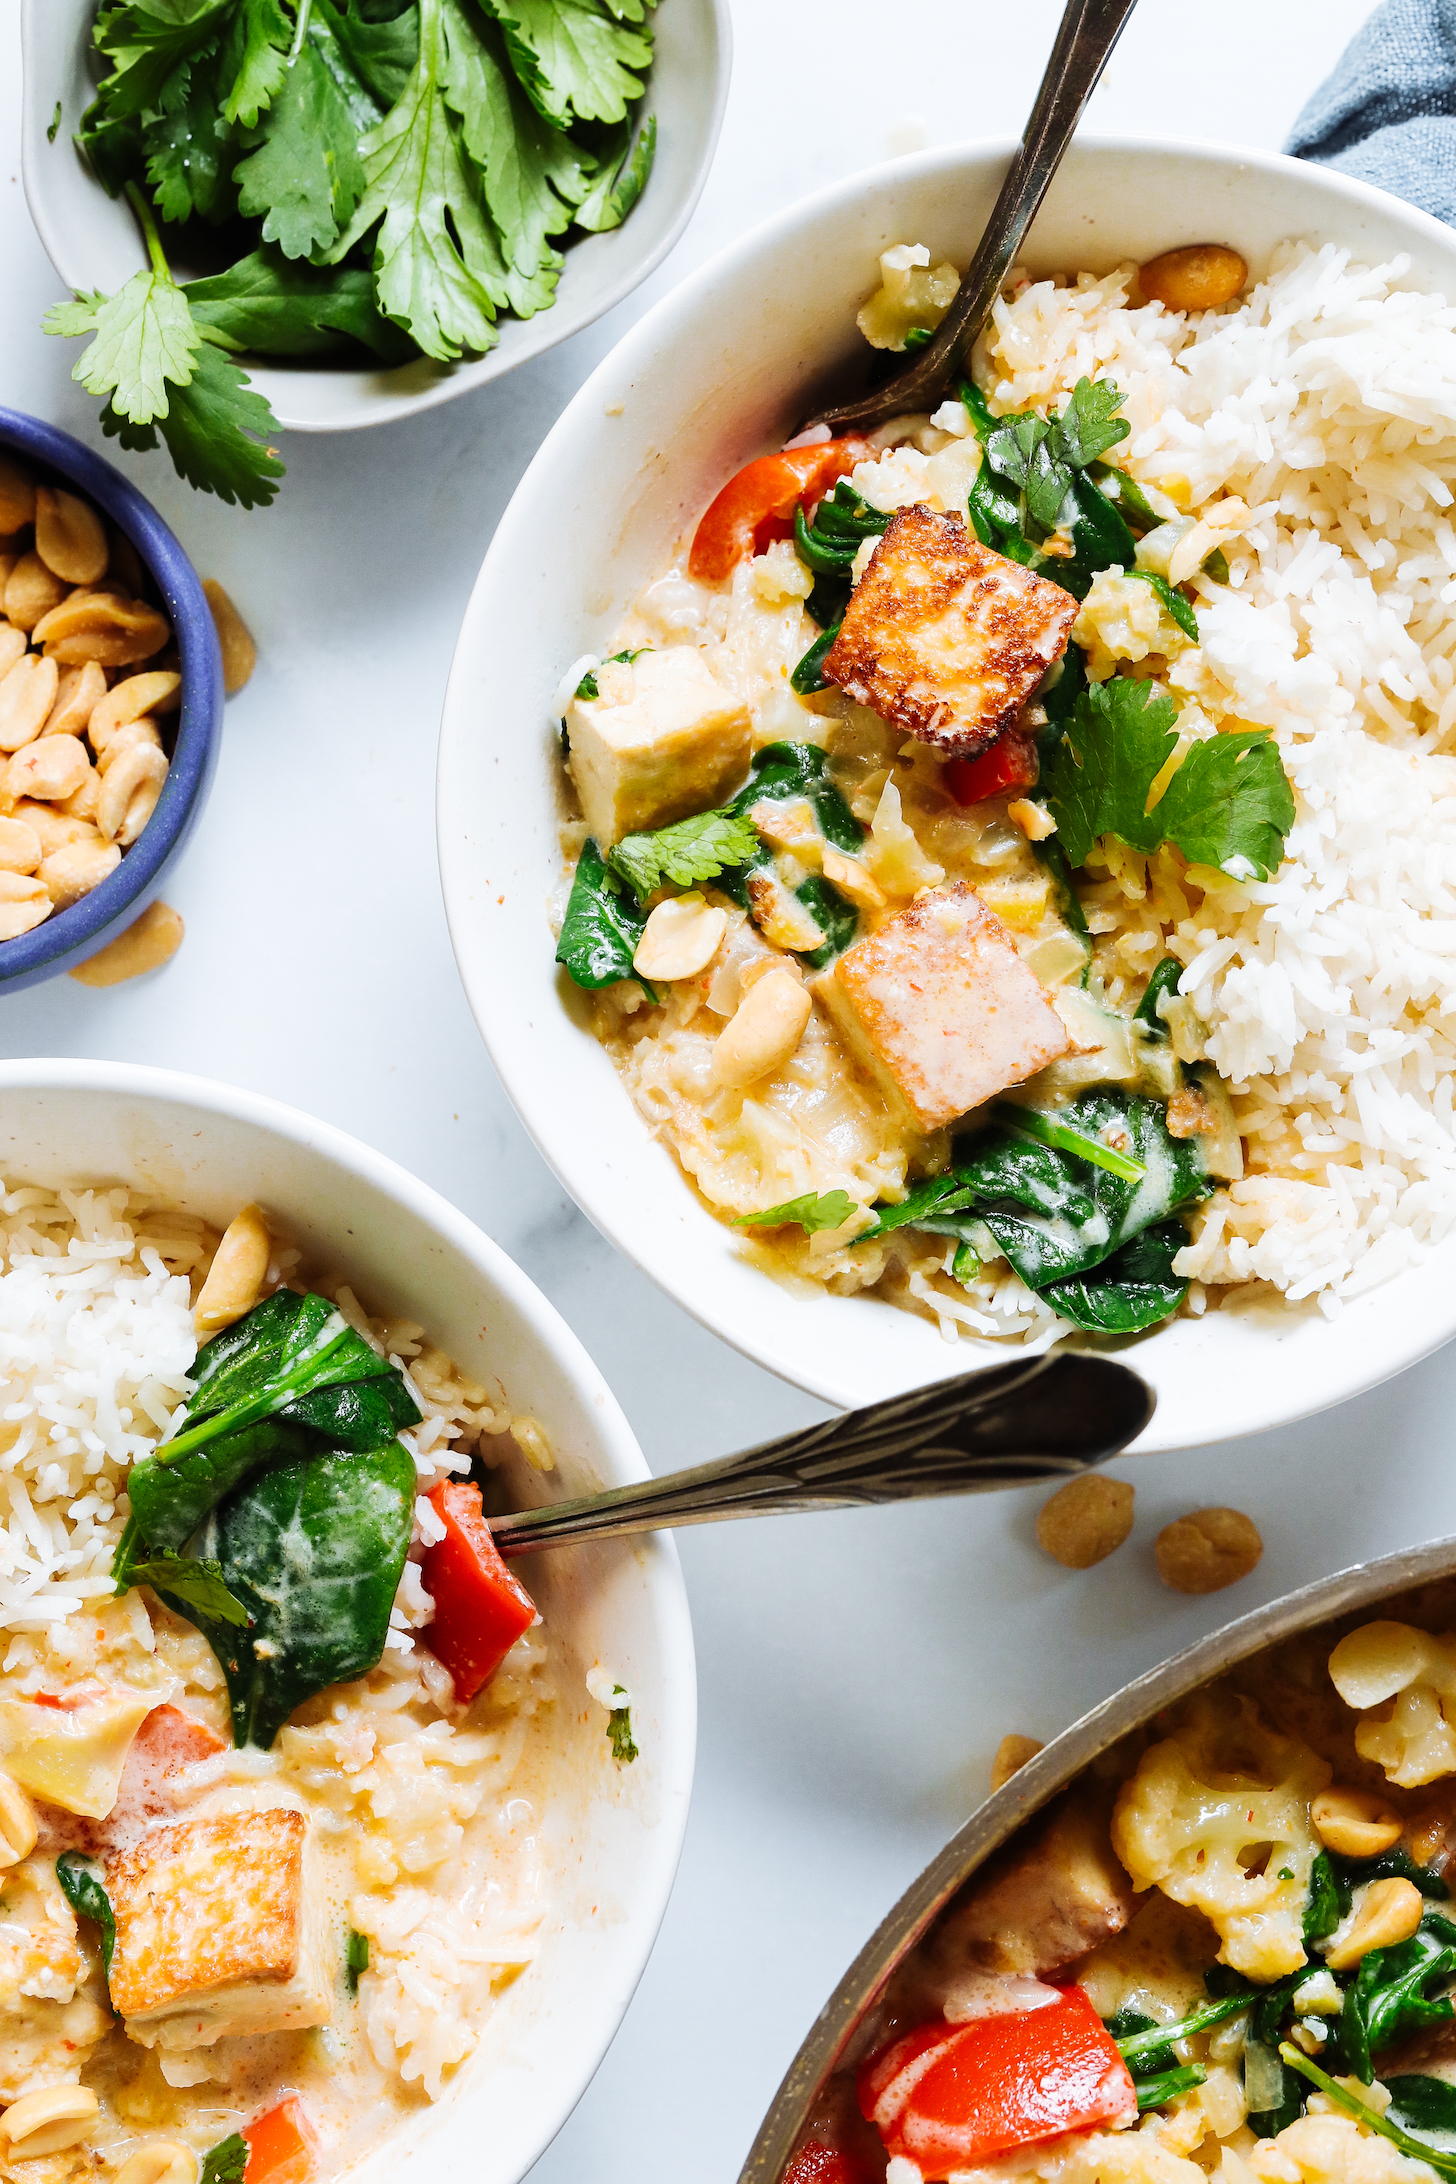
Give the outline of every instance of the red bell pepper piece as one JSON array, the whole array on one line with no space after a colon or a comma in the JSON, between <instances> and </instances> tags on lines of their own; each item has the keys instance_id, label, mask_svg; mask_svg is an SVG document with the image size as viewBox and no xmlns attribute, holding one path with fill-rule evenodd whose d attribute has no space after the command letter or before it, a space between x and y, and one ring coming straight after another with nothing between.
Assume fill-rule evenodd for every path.
<instances>
[{"instance_id":1,"label":"red bell pepper piece","mask_svg":"<svg viewBox=\"0 0 1456 2184\"><path fill-rule=\"evenodd\" d=\"M793 535L791 519L798 505L818 500L835 482L874 452L867 441L855 435L787 450L755 460L737 473L715 498L698 524L689 558L689 573L698 580L714 582L727 578L738 562L766 548L775 538Z\"/></svg>"},{"instance_id":2,"label":"red bell pepper piece","mask_svg":"<svg viewBox=\"0 0 1456 2184\"><path fill-rule=\"evenodd\" d=\"M870 2184L864 2164L842 2150L822 2141L812 2140L803 2143L795 2151L783 2173L781 2184Z\"/></svg>"},{"instance_id":3,"label":"red bell pepper piece","mask_svg":"<svg viewBox=\"0 0 1456 2184\"><path fill-rule=\"evenodd\" d=\"M307 2184L317 2157L317 2143L302 2103L296 2095L291 2095L242 2130L248 2148L243 2184Z\"/></svg>"},{"instance_id":4,"label":"red bell pepper piece","mask_svg":"<svg viewBox=\"0 0 1456 2184\"><path fill-rule=\"evenodd\" d=\"M945 786L960 805L967 806L1003 794L1017 795L1035 786L1040 775L1036 739L1029 731L1014 727L1008 729L984 751L971 758L953 759L946 764L943 775Z\"/></svg>"},{"instance_id":5,"label":"red bell pepper piece","mask_svg":"<svg viewBox=\"0 0 1456 2184\"><path fill-rule=\"evenodd\" d=\"M535 1604L502 1559L484 1519L480 1487L465 1481L448 1479L437 1484L427 1497L445 1527L445 1536L426 1551L421 1570L422 1583L435 1602L434 1618L421 1635L452 1676L457 1700L468 1704L494 1673L513 1644L536 1618Z\"/></svg>"},{"instance_id":6,"label":"red bell pepper piece","mask_svg":"<svg viewBox=\"0 0 1456 2184\"><path fill-rule=\"evenodd\" d=\"M1137 2095L1126 2065L1084 1991L1072 1985L1054 2002L1035 2010L979 2019L958 2027L942 2023L919 2028L867 2065L857 2087L862 2113L877 2127L888 2153L914 2161L928 2184L1007 2151L1066 2133L1130 2121L1137 2113Z\"/></svg>"}]
</instances>

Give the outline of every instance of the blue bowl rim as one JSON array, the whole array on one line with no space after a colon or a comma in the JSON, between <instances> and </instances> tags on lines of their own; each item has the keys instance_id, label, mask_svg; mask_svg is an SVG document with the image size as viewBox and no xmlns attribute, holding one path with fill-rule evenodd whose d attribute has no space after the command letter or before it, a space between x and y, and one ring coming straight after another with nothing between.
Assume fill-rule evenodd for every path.
<instances>
[{"instance_id":1,"label":"blue bowl rim","mask_svg":"<svg viewBox=\"0 0 1456 2184\"><path fill-rule=\"evenodd\" d=\"M84 898L19 937L0 942L0 991L34 983L92 955L138 913L167 863L180 850L204 804L218 756L224 697L220 645L201 580L175 534L148 500L118 470L74 436L31 415L0 407L0 445L47 468L91 500L130 541L159 588L177 640L182 678L182 701L172 761L157 806L137 842L124 853L120 866Z\"/></svg>"}]
</instances>

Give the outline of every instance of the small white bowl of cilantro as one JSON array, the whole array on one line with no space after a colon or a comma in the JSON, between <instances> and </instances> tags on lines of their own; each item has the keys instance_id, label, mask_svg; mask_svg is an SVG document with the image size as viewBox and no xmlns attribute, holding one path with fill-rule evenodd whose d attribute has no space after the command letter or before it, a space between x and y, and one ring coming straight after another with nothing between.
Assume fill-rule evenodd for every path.
<instances>
[{"instance_id":1,"label":"small white bowl of cilantro","mask_svg":"<svg viewBox=\"0 0 1456 2184\"><path fill-rule=\"evenodd\" d=\"M27 199L44 247L72 295L47 316L47 331L79 341L75 377L101 401L103 429L134 450L165 444L180 475L232 504L268 505L284 472L273 441L277 428L340 432L400 419L495 378L574 334L624 298L656 267L686 225L711 163L728 83L730 40L726 0L205 0L140 0L108 12L89 0L26 0L23 169Z\"/></svg>"}]
</instances>

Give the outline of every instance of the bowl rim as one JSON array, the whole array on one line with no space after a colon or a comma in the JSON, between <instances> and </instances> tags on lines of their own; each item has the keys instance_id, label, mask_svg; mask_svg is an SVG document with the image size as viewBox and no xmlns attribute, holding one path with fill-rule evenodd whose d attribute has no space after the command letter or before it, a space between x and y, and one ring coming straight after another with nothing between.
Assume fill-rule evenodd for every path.
<instances>
[{"instance_id":1,"label":"bowl rim","mask_svg":"<svg viewBox=\"0 0 1456 2184\"><path fill-rule=\"evenodd\" d=\"M178 645L182 683L180 715L173 755L157 806L134 845L125 852L117 869L86 896L17 938L0 943L0 993L19 990L88 957L121 929L153 891L165 866L182 847L207 800L219 755L224 697L220 643L200 577L171 528L145 496L110 463L71 434L29 414L0 407L0 444L59 475L95 504L131 542L162 594Z\"/></svg>"},{"instance_id":2,"label":"bowl rim","mask_svg":"<svg viewBox=\"0 0 1456 2184\"><path fill-rule=\"evenodd\" d=\"M281 429L324 435L362 430L421 414L531 362L594 323L633 293L660 265L681 238L703 192L715 157L732 76L733 38L730 0L696 0L712 22L711 56L713 87L710 108L687 186L674 213L653 246L619 273L598 299L567 311L556 301L529 321L501 312L500 324L541 328L544 338L521 341L518 350L504 350L500 339L484 356L436 366L425 386L408 393L392 392L392 382L402 373L416 373L432 360L417 357L398 366L354 367L346 374L325 365L305 370L286 361L243 358L254 385L268 396ZM26 91L31 71L23 70L21 172L26 201L35 230L59 280L73 288L63 262L67 256L63 236L52 218L41 170L48 118L41 110L42 93ZM328 417L288 414L286 388L303 381L316 382L330 375L378 382L380 413ZM30 49L39 19L57 0L22 0L21 21L22 56ZM638 114L655 113L652 72Z\"/></svg>"},{"instance_id":3,"label":"bowl rim","mask_svg":"<svg viewBox=\"0 0 1456 2184\"><path fill-rule=\"evenodd\" d=\"M620 1404L580 1339L530 1276L475 1222L399 1163L334 1125L261 1093L171 1068L92 1058L31 1057L0 1061L0 1109L8 1092L95 1091L132 1104L157 1099L249 1125L325 1156L431 1227L498 1290L552 1357L554 1368L574 1387L593 1418L616 1485L635 1483L653 1476ZM664 1764L653 1824L644 1829L641 1883L628 1916L637 1940L603 1995L589 2046L592 2061L579 2082L563 2086L543 2104L539 2135L521 2176L540 2158L591 2084L622 2022L657 1940L675 1880L688 1819L695 1762L697 1707L695 1655L687 1592L675 1541L667 1533L648 1534L656 1550L643 1570L653 1612L660 1626L663 1690Z\"/></svg>"},{"instance_id":4,"label":"bowl rim","mask_svg":"<svg viewBox=\"0 0 1456 2184\"><path fill-rule=\"evenodd\" d=\"M814 2021L779 2086L742 2168L738 2184L777 2184L814 2097L890 1973L923 1936L955 1891L1022 1826L1110 1746L1198 1687L1265 1648L1346 1613L1456 1572L1456 1537L1449 1536L1335 1571L1222 1626L1127 1683L1065 1729L974 1812L893 1906L860 1950Z\"/></svg>"},{"instance_id":5,"label":"bowl rim","mask_svg":"<svg viewBox=\"0 0 1456 2184\"><path fill-rule=\"evenodd\" d=\"M571 1198L610 1242L712 1332L751 1360L822 1400L846 1409L890 1393L886 1386L853 1387L838 1369L822 1367L812 1344L769 1340L766 1315L738 1314L725 1325L707 1283L681 1286L636 1233L624 1231L604 1208L606 1177L566 1136L543 1123L535 1105L526 1004L507 1017L497 1005L506 985L495 980L485 951L469 943L470 893L481 850L467 833L471 799L454 777L464 773L472 726L466 655L482 618L482 600L506 566L536 557L536 505L548 499L564 450L589 420L600 433L602 413L637 386L676 329L704 314L716 284L784 256L799 234L872 192L1009 161L1016 139L986 137L935 146L842 178L783 208L719 251L643 314L579 389L540 444L498 523L467 603L443 703L437 778L437 840L446 917L466 998L490 1058L527 1132ZM1079 133L1073 150L1105 160L1151 155L1189 166L1298 179L1338 204L1396 219L1435 255L1452 262L1451 295L1456 298L1456 234L1433 215L1323 164L1214 139ZM1398 1337L1383 1346L1378 1370L1352 1369L1271 1412L1247 1413L1211 1428L1222 1438L1237 1438L1311 1416L1394 1376L1438 1348L1456 1333L1456 1315L1440 1322L1418 1313L1403 1317ZM1156 1418L1133 1453L1199 1445L1209 1433L1161 1430ZM651 1136L622 1093L635 1128L634 1147L646 1148ZM675 1184L707 1215L674 1162ZM918 1384L927 1384L942 1372L929 1363ZM1418 1266L1391 1277L1383 1289L1420 1270ZM563 1008L561 979L550 1005Z\"/></svg>"}]
</instances>

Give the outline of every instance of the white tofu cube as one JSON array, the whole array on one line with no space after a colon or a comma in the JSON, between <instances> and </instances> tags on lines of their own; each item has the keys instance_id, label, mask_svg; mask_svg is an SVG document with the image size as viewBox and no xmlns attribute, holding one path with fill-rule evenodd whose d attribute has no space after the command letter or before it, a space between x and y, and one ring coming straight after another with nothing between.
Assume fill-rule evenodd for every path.
<instances>
[{"instance_id":1,"label":"white tofu cube","mask_svg":"<svg viewBox=\"0 0 1456 2184\"><path fill-rule=\"evenodd\" d=\"M849 602L838 637L824 660L824 676L892 723L950 755L971 755L985 748L1012 724L1065 647L1079 607L1068 592L980 544L961 520L916 504L895 514Z\"/></svg>"},{"instance_id":2,"label":"white tofu cube","mask_svg":"<svg viewBox=\"0 0 1456 2184\"><path fill-rule=\"evenodd\" d=\"M146 2046L191 2049L229 2036L300 2029L325 2023L331 2017L335 1969L327 1944L328 1903L313 1866L308 1817L293 1808L274 1807L230 1813L151 1831L107 1861L105 1883L117 1923L110 1992L130 2037Z\"/></svg>"},{"instance_id":3,"label":"white tofu cube","mask_svg":"<svg viewBox=\"0 0 1456 2184\"><path fill-rule=\"evenodd\" d=\"M959 883L946 893L924 895L847 951L815 984L815 991L853 1047L892 1087L922 1129L931 1130L950 1122L1069 1051L1067 1031L1037 978L1019 956L1008 930L967 884Z\"/></svg>"},{"instance_id":4,"label":"white tofu cube","mask_svg":"<svg viewBox=\"0 0 1456 2184\"><path fill-rule=\"evenodd\" d=\"M603 850L631 832L653 830L723 802L746 775L750 754L750 717L746 707L719 684L694 646L644 652L632 663L607 664L597 672L599 697L573 700L566 714L570 765L589 830Z\"/></svg>"}]
</instances>

